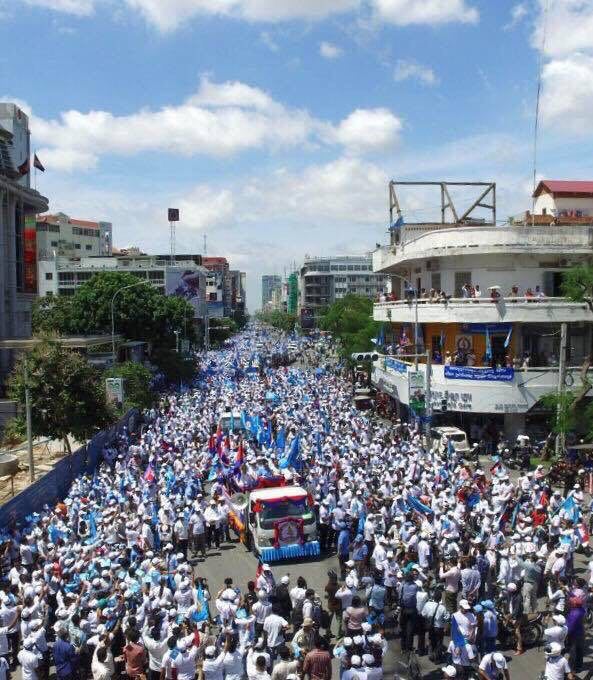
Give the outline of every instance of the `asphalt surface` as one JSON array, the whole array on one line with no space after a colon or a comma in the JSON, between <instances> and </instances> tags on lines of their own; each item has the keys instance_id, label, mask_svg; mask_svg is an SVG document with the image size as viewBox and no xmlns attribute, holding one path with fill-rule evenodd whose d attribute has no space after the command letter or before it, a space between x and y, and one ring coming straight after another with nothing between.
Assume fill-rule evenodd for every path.
<instances>
[{"instance_id":1,"label":"asphalt surface","mask_svg":"<svg viewBox=\"0 0 593 680\"><path fill-rule=\"evenodd\" d=\"M233 578L234 584L244 590L248 581L254 579L258 561L242 544L234 543L221 545L220 550L212 549L205 560L200 559L196 561L195 570L196 575L207 578L213 600L218 591L223 585L224 578L229 577ZM296 583L296 578L301 575L306 579L308 586L314 588L319 595L323 596L327 578L327 570L332 569L339 571L337 559L333 555L312 560L289 561L271 564L272 570L277 580L285 574L290 574L292 588ZM545 664L543 649L528 649L522 656L513 656L513 650L503 650L508 661L512 680L537 680ZM403 662L399 641L387 635L389 642L389 651L384 664L384 678L389 679L407 678ZM425 656L419 659L423 675L423 680L440 680L442 676L440 669L434 666ZM577 676L582 679L593 678L593 658L590 638L588 644L588 654L585 664L586 671ZM332 627L334 634L338 632L335 622ZM584 567L584 560L579 560L579 566ZM337 663L334 678L338 677Z\"/></svg>"}]
</instances>

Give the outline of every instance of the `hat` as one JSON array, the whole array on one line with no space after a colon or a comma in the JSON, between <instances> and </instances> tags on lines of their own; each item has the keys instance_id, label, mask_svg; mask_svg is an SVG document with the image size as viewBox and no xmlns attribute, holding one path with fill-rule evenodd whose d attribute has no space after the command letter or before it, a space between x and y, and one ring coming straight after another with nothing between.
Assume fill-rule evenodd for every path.
<instances>
[{"instance_id":1,"label":"hat","mask_svg":"<svg viewBox=\"0 0 593 680\"><path fill-rule=\"evenodd\" d=\"M290 580L290 579L288 575L284 575L283 577L282 575L281 582L283 584L289 584Z\"/></svg>"},{"instance_id":2,"label":"hat","mask_svg":"<svg viewBox=\"0 0 593 680\"><path fill-rule=\"evenodd\" d=\"M357 655L353 655L350 660L351 666L355 666L356 667L361 666L361 657Z\"/></svg>"},{"instance_id":3,"label":"hat","mask_svg":"<svg viewBox=\"0 0 593 680\"><path fill-rule=\"evenodd\" d=\"M546 649L546 653L553 656L561 654L562 650L562 647L560 643L556 642L552 642Z\"/></svg>"},{"instance_id":4,"label":"hat","mask_svg":"<svg viewBox=\"0 0 593 680\"><path fill-rule=\"evenodd\" d=\"M343 646L345 647L349 647L353 645L353 641L351 637L345 637L343 640Z\"/></svg>"},{"instance_id":5,"label":"hat","mask_svg":"<svg viewBox=\"0 0 593 680\"><path fill-rule=\"evenodd\" d=\"M507 584L507 589L509 592L513 592L517 591L517 586L516 584L511 582Z\"/></svg>"},{"instance_id":6,"label":"hat","mask_svg":"<svg viewBox=\"0 0 593 680\"><path fill-rule=\"evenodd\" d=\"M362 657L362 662L365 666L369 666L373 664L374 663L374 659L373 655L369 654L364 654Z\"/></svg>"},{"instance_id":7,"label":"hat","mask_svg":"<svg viewBox=\"0 0 593 680\"><path fill-rule=\"evenodd\" d=\"M309 617L305 617L303 621L303 626L312 626L314 625L314 621L313 619Z\"/></svg>"},{"instance_id":8,"label":"hat","mask_svg":"<svg viewBox=\"0 0 593 680\"><path fill-rule=\"evenodd\" d=\"M31 649L35 644L34 640L30 635L23 640L23 644L24 648L29 649Z\"/></svg>"},{"instance_id":9,"label":"hat","mask_svg":"<svg viewBox=\"0 0 593 680\"><path fill-rule=\"evenodd\" d=\"M506 667L506 662L505 658L503 654L499 652L496 652L492 654L492 659L498 669L502 669Z\"/></svg>"},{"instance_id":10,"label":"hat","mask_svg":"<svg viewBox=\"0 0 593 680\"><path fill-rule=\"evenodd\" d=\"M456 677L457 676L457 672L454 666L452 665L448 665L442 669L443 673L444 673L445 677L452 678Z\"/></svg>"},{"instance_id":11,"label":"hat","mask_svg":"<svg viewBox=\"0 0 593 680\"><path fill-rule=\"evenodd\" d=\"M269 564L264 563L262 566L263 571L271 571L271 568Z\"/></svg>"},{"instance_id":12,"label":"hat","mask_svg":"<svg viewBox=\"0 0 593 680\"><path fill-rule=\"evenodd\" d=\"M206 657L211 658L216 654L216 649L214 645L210 645L206 647L205 652L204 652ZM179 647L179 642L178 645Z\"/></svg>"},{"instance_id":13,"label":"hat","mask_svg":"<svg viewBox=\"0 0 593 680\"><path fill-rule=\"evenodd\" d=\"M552 616L553 620L560 625L563 626L565 625L566 621L565 617L561 614L556 614Z\"/></svg>"},{"instance_id":14,"label":"hat","mask_svg":"<svg viewBox=\"0 0 593 680\"><path fill-rule=\"evenodd\" d=\"M459 606L461 609L469 611L471 608L470 604L469 603L466 599L462 599L459 603Z\"/></svg>"}]
</instances>

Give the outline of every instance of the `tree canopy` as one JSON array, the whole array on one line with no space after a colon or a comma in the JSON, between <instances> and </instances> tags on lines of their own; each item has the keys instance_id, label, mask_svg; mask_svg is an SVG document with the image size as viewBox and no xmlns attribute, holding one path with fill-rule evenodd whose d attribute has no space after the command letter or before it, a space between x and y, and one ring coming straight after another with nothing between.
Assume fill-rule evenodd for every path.
<instances>
[{"instance_id":1,"label":"tree canopy","mask_svg":"<svg viewBox=\"0 0 593 680\"><path fill-rule=\"evenodd\" d=\"M136 285L141 279L127 272L99 272L77 289L70 297L56 296L42 298L35 306L32 319L34 332L55 332L61 335L90 334L107 334L111 332L111 305L115 294L121 290L115 299L114 308L115 328L117 333L129 339L150 341L154 346L175 346L174 330L178 330L191 340L195 340L195 333L193 325L194 309L185 299L174 296L165 296L150 284ZM133 288L123 289L134 284Z\"/></svg>"},{"instance_id":2,"label":"tree canopy","mask_svg":"<svg viewBox=\"0 0 593 680\"><path fill-rule=\"evenodd\" d=\"M376 338L379 331L380 324L372 320L373 306L373 301L365 297L354 295L348 295L334 302L321 317L320 326L322 330L330 331L333 335L341 341L341 353L345 358L350 359L350 355L355 352L364 352L374 349L374 345L371 339Z\"/></svg>"},{"instance_id":3,"label":"tree canopy","mask_svg":"<svg viewBox=\"0 0 593 680\"><path fill-rule=\"evenodd\" d=\"M25 408L25 365L31 398L32 430L35 437L44 436L63 440L69 451L68 435L71 434L80 441L90 438L93 434L114 421L116 414L107 402L104 383L100 378L100 373L82 356L76 352L63 348L55 341L46 339L18 360L8 384L9 396Z\"/></svg>"},{"instance_id":4,"label":"tree canopy","mask_svg":"<svg viewBox=\"0 0 593 680\"><path fill-rule=\"evenodd\" d=\"M124 404L123 411L125 412L132 408L146 409L151 407L154 401L155 396L151 388L152 374L145 366L136 362L124 362L107 371L106 377L114 377L123 378L124 382Z\"/></svg>"},{"instance_id":5,"label":"tree canopy","mask_svg":"<svg viewBox=\"0 0 593 680\"><path fill-rule=\"evenodd\" d=\"M297 319L296 315L279 310L275 310L273 311L261 311L256 314L256 316L260 321L280 330L287 332L293 332Z\"/></svg>"},{"instance_id":6,"label":"tree canopy","mask_svg":"<svg viewBox=\"0 0 593 680\"><path fill-rule=\"evenodd\" d=\"M564 274L561 288L564 295L574 301L586 301L590 307L593 308L593 266L587 264L583 264L567 270Z\"/></svg>"}]
</instances>

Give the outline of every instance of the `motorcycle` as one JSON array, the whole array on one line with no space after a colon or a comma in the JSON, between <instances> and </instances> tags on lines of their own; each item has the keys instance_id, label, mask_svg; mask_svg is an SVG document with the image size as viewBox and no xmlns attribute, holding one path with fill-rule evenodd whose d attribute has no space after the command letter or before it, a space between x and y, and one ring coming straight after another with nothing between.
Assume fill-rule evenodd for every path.
<instances>
[{"instance_id":1,"label":"motorcycle","mask_svg":"<svg viewBox=\"0 0 593 680\"><path fill-rule=\"evenodd\" d=\"M544 613L541 612L534 615L528 615L524 617L520 627L523 646L526 647L540 645L544 636ZM517 641L515 628L509 624L506 615L499 609L497 609L498 615L499 632L498 634L501 645L505 648L516 647Z\"/></svg>"}]
</instances>

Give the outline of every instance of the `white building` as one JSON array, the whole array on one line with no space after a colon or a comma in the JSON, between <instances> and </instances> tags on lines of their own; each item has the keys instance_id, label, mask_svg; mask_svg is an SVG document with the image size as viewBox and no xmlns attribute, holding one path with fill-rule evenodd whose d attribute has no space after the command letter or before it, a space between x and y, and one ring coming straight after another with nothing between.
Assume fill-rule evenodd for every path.
<instances>
[{"instance_id":1,"label":"white building","mask_svg":"<svg viewBox=\"0 0 593 680\"><path fill-rule=\"evenodd\" d=\"M36 226L37 253L38 259L48 259L56 255L70 257L110 256L112 252L112 224L104 221L95 221L75 219L63 213L36 216Z\"/></svg>"},{"instance_id":2,"label":"white building","mask_svg":"<svg viewBox=\"0 0 593 680\"><path fill-rule=\"evenodd\" d=\"M39 261L39 295L72 295L79 286L88 281L97 273L103 271L126 272L147 280L163 294L182 296L195 308L195 319L203 319L206 294L206 271L201 265L201 255L177 255L173 266L170 260L170 255L142 255L137 254L117 257L85 257L78 259L59 257Z\"/></svg>"},{"instance_id":3,"label":"white building","mask_svg":"<svg viewBox=\"0 0 593 680\"><path fill-rule=\"evenodd\" d=\"M317 322L320 311L348 294L354 294L374 299L385 289L386 281L384 274L373 272L373 261L371 255L360 256L306 257L299 273L299 306L302 327L313 327Z\"/></svg>"},{"instance_id":4,"label":"white building","mask_svg":"<svg viewBox=\"0 0 593 680\"><path fill-rule=\"evenodd\" d=\"M512 434L529 426L549 429L549 414L542 413L540 398L558 389L561 325L567 323L567 387L579 389L581 366L591 350L593 313L587 304L566 301L561 294L562 275L570 266L591 261L593 253L593 213L587 220L581 191L571 206L567 196L551 193L555 210L582 211L581 215L544 218L542 213L498 227L494 220L465 218L452 223L442 222L411 224L402 220L391 232L391 243L373 252L374 271L392 276L393 300L374 305L374 318L385 323L386 343L404 355L430 351L432 359L430 402L435 422L444 408L449 422L453 419L466 428L476 424ZM380 359L373 368L373 380L378 387L397 401L399 407L408 408L416 385L426 384L426 362L420 358L417 377L412 358L398 357ZM536 192L537 204L550 215L552 203L545 203L540 187L552 184L543 181ZM465 297L467 287L480 287L481 297ZM450 298L435 302L435 293L440 290ZM458 366L445 366L449 353L453 365L457 355ZM495 215L495 201L489 206Z\"/></svg>"}]
</instances>

